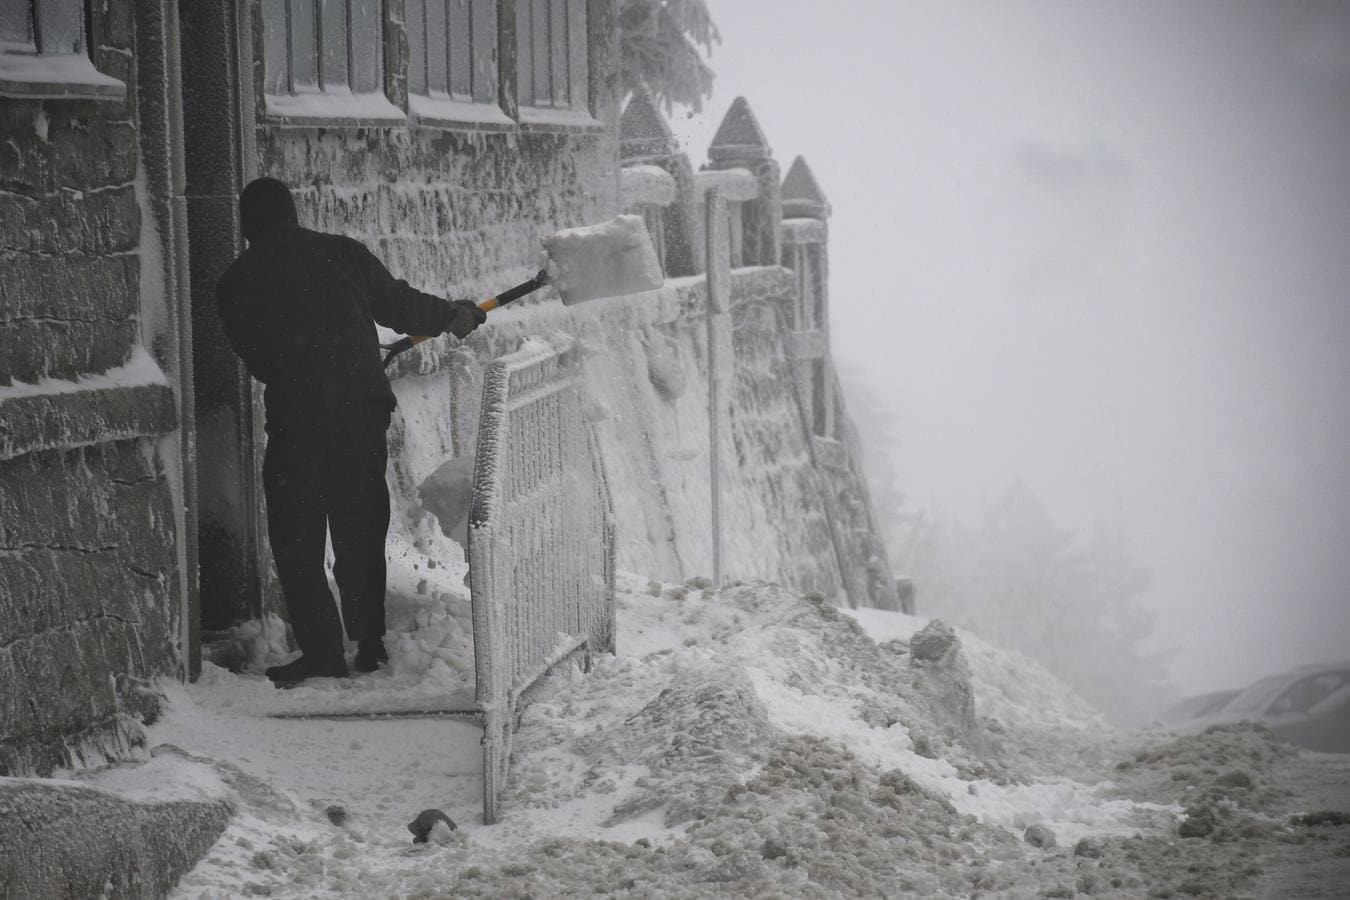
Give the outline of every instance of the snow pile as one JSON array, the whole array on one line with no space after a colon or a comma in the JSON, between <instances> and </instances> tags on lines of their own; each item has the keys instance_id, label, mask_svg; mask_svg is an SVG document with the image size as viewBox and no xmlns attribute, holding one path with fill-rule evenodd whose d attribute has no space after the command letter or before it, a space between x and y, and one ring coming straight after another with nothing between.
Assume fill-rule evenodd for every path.
<instances>
[{"instance_id":1,"label":"snow pile","mask_svg":"<svg viewBox=\"0 0 1350 900\"><path fill-rule=\"evenodd\" d=\"M1102 799L1101 791L1062 778L1029 784L1026 775L1010 769L988 750L990 738L979 724L963 719L952 678L929 662L915 661L899 640L877 645L853 620L816 597L804 599L772 584L745 584L716 592L700 588L698 581L685 586L645 585L630 577L624 580L619 600L619 651L637 655L657 651L702 650L714 664L743 667L770 722L783 733L832 740L870 767L901 770L928 791L948 799L959 812L974 816L984 823L1020 829L1035 823L1045 824L1067 839L1093 831L1119 831L1133 826L1133 804ZM1039 682L1049 709L1086 710L1062 685L1053 695L1048 682ZM868 619L894 618L901 629L921 622L898 613L869 611ZM978 675L967 685L977 705L990 687ZM1017 722L1036 718L1028 714L1009 716ZM1016 656L1004 655L1003 664L1014 664ZM971 671L989 671L983 662Z\"/></svg>"},{"instance_id":2,"label":"snow pile","mask_svg":"<svg viewBox=\"0 0 1350 900\"><path fill-rule=\"evenodd\" d=\"M714 590L703 580L668 585L628 575L618 585L619 656L598 656L589 675L567 668L546 679L525 709L513 746L511 775L499 826L481 825L481 731L471 722L442 719L345 720L267 718L282 702L324 710L336 694L359 695L381 685L419 696L441 688L434 659L460 625L455 608L463 591L443 590L449 603L416 594L412 621L399 614L392 672L276 692L258 675L210 670L199 684L173 688L166 718L151 728L150 743L181 747L184 763L213 757L241 812L210 854L180 885L179 896L261 893L286 896L444 895L463 896L592 896L597 890L638 895L967 895L977 890L1006 892L1034 877L1038 849L1021 838L1029 825L1061 843L1130 832L1142 822L1173 821L1173 812L1062 778L1038 780L1000 756L1001 733L987 731L978 716L989 672L1025 681L1031 669L948 628L893 613L861 615L883 643L818 597L801 597L774 585L754 583ZM1015 709L1015 693L1004 693L1006 729L1078 706L1066 690L1038 682L1039 713ZM426 807L444 809L461 827L433 830L429 844L412 845L405 824Z\"/></svg>"}]
</instances>

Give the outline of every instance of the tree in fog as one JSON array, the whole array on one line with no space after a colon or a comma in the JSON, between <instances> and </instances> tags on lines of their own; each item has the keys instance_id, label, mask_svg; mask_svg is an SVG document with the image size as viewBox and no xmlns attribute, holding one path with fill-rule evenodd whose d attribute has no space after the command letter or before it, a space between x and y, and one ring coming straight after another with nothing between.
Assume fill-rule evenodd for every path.
<instances>
[{"instance_id":1,"label":"tree in fog","mask_svg":"<svg viewBox=\"0 0 1350 900\"><path fill-rule=\"evenodd\" d=\"M907 575L905 550L918 521L901 486L902 477L894 462L894 450L901 444L901 420L878 395L862 371L837 364L837 373L847 406L849 417L857 430L862 453L862 468L872 500L878 527L897 577Z\"/></svg>"},{"instance_id":2,"label":"tree in fog","mask_svg":"<svg viewBox=\"0 0 1350 900\"><path fill-rule=\"evenodd\" d=\"M703 57L721 40L704 0L620 0L618 15L620 38L620 77L625 94L644 86L655 101L669 114L675 104L688 106L695 112L701 111L703 100L711 94L714 73Z\"/></svg>"},{"instance_id":3,"label":"tree in fog","mask_svg":"<svg viewBox=\"0 0 1350 900\"><path fill-rule=\"evenodd\" d=\"M1139 645L1153 634L1154 615L1139 603L1149 584L1149 574L1130 558L1117 538L1100 529L1086 542L1055 524L1038 497L1025 485L1017 481L985 509L982 521L973 529L943 514L928 514L910 535L902 557L908 559L918 590L922 615L944 618L971 630L994 643L1020 651L1040 661L1084 697L1120 722L1139 723L1172 696L1166 673L1167 654L1146 653Z\"/></svg>"}]
</instances>

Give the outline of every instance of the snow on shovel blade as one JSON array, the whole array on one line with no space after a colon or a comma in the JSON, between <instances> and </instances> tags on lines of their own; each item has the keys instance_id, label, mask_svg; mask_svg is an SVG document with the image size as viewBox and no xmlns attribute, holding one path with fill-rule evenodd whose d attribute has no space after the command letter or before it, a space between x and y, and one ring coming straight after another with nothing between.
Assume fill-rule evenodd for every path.
<instances>
[{"instance_id":1,"label":"snow on shovel blade","mask_svg":"<svg viewBox=\"0 0 1350 900\"><path fill-rule=\"evenodd\" d=\"M643 217L636 215L621 215L603 223L563 230L542 241L548 256L547 271L551 282L556 286L564 304L569 305L593 299L637 293L662 287L663 273Z\"/></svg>"}]
</instances>

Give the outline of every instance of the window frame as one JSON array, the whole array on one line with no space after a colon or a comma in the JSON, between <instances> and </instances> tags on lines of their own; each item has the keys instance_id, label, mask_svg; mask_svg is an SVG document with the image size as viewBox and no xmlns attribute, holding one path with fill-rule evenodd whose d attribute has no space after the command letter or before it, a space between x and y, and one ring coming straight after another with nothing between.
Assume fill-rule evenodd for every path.
<instances>
[{"instance_id":1,"label":"window frame","mask_svg":"<svg viewBox=\"0 0 1350 900\"><path fill-rule=\"evenodd\" d=\"M261 18L263 71L262 94L263 120L269 125L326 126L405 126L408 116L386 96L386 63L384 32L386 13L383 0L261 0L257 11ZM373 38L374 59L369 72L359 66L356 45L358 28L365 33L363 39ZM297 73L297 50L312 42L313 48L305 59L313 68ZM352 24L362 3L374 6L357 27ZM274 21L279 9L285 18L279 28ZM367 90L360 81L364 78L372 86Z\"/></svg>"},{"instance_id":2,"label":"window frame","mask_svg":"<svg viewBox=\"0 0 1350 900\"><path fill-rule=\"evenodd\" d=\"M27 40L16 40L0 35L0 97L19 99L44 99L123 100L127 93L125 82L98 71L90 54L91 28L88 11L83 0L0 0L15 5L8 12L19 12L21 19L27 19ZM70 48L49 49L41 46L44 7L49 20L79 23L73 36L68 35Z\"/></svg>"},{"instance_id":3,"label":"window frame","mask_svg":"<svg viewBox=\"0 0 1350 900\"><path fill-rule=\"evenodd\" d=\"M517 120L526 131L532 127L555 128L559 126L589 130L604 127L593 115L590 87L591 13L587 0L513 0L514 70L512 79ZM551 36L560 9L566 24L565 68L557 57L558 44ZM539 90L542 81L535 77L539 55L544 49L548 58L548 97L545 103L540 103ZM563 71L567 77L567 102L560 105L557 77ZM542 21L550 31L549 37L541 41L538 26ZM528 92L524 86L527 80L531 83Z\"/></svg>"},{"instance_id":4,"label":"window frame","mask_svg":"<svg viewBox=\"0 0 1350 900\"><path fill-rule=\"evenodd\" d=\"M408 111L410 120L425 126L445 128L464 127L509 130L516 124L501 107L501 5L498 0L406 0L405 25L408 44L407 77ZM456 65L454 22L451 6L459 5L468 20L468 91L456 90L454 69ZM433 57L430 35L435 25L445 32L444 45ZM445 88L441 91L432 79L433 67L443 59ZM441 14L432 19L433 7ZM425 70L419 79L417 68Z\"/></svg>"}]
</instances>

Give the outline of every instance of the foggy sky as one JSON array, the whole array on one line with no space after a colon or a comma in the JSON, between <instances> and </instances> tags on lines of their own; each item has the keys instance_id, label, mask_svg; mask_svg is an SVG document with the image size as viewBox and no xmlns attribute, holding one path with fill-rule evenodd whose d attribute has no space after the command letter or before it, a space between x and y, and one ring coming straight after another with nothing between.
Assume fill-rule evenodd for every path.
<instances>
[{"instance_id":1,"label":"foggy sky","mask_svg":"<svg viewBox=\"0 0 1350 900\"><path fill-rule=\"evenodd\" d=\"M830 4L784 4L771 0L708 0L724 40L711 56L718 82L705 114L674 121L697 164L731 99L746 95L784 169L798 153L805 155L831 201L831 328L836 357L865 376L901 419L899 446L869 449L892 453L903 489L915 506L937 505L973 524L983 504L1019 476L1041 497L1060 525L1084 532L1098 522L1123 528L1128 549L1154 576L1147 604L1158 611L1163 645L1184 648L1173 674L1183 690L1236 686L1299 662L1350 658L1350 2L1208 0L988 0L976 3L845 0Z\"/></svg>"}]
</instances>

